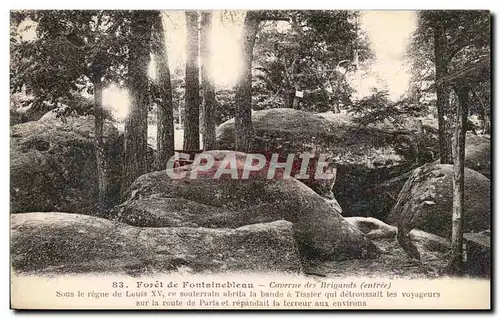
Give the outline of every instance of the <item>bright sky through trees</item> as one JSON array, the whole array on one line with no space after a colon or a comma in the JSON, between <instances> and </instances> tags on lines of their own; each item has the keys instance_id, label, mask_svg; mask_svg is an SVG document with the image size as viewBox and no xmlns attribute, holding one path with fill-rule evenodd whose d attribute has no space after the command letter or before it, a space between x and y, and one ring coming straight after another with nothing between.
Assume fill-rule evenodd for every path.
<instances>
[{"instance_id":1,"label":"bright sky through trees","mask_svg":"<svg viewBox=\"0 0 500 319\"><path fill-rule=\"evenodd\" d=\"M408 86L409 74L404 62L404 55L409 37L416 26L416 13L411 11L363 11L360 20L360 26L368 35L375 57L371 64L367 66L366 75L357 80L352 80L351 83L358 92L358 97L362 97L370 94L372 88L385 89L389 91L391 99L396 100L405 92ZM231 88L236 82L241 68L240 47L242 24L244 12L231 12L217 11L213 13L212 53L213 51L211 75L217 88ZM164 13L163 20L167 33L167 46L171 71L180 70L183 75L185 60L185 17L183 11L169 11ZM128 94L125 90L112 85L103 92L104 105L110 108L118 119L123 119L128 112ZM28 39L34 37L34 29L31 29L22 34L23 38ZM150 65L150 75L154 74L154 65Z\"/></svg>"},{"instance_id":2,"label":"bright sky through trees","mask_svg":"<svg viewBox=\"0 0 500 319\"><path fill-rule=\"evenodd\" d=\"M396 100L407 90L410 76L408 71L405 66L404 56L408 40L416 25L416 13L411 11L363 11L360 21L361 27L367 33L373 50L375 54L375 60L370 66L370 73L374 76L361 79L361 85L358 89L361 96L369 95L372 87L383 89L384 83L389 92L391 99Z\"/></svg>"}]
</instances>

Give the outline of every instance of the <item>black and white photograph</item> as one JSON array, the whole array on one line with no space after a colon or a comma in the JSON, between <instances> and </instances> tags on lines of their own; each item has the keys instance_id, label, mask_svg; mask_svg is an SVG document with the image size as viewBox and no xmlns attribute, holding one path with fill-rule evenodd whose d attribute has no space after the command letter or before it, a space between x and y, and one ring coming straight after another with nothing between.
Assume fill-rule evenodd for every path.
<instances>
[{"instance_id":1,"label":"black and white photograph","mask_svg":"<svg viewBox=\"0 0 500 319\"><path fill-rule=\"evenodd\" d=\"M288 309L490 309L492 186L492 12L485 10L33 10L10 10L9 76L10 112L10 268L12 309Z\"/></svg>"}]
</instances>

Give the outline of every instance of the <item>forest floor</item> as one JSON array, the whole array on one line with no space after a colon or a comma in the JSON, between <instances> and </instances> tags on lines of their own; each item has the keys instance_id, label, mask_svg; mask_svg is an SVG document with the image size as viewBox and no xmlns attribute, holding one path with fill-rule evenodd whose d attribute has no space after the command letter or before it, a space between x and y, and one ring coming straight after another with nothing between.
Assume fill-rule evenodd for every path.
<instances>
[{"instance_id":1,"label":"forest floor","mask_svg":"<svg viewBox=\"0 0 500 319\"><path fill-rule=\"evenodd\" d=\"M447 258L443 258L443 253L427 251L420 249L422 256L422 262L418 263L410 259L395 240L389 239L382 240L374 240L374 243L384 252L378 258L370 259L353 259L341 261L329 261L311 262L304 267L306 273L310 275L331 278L355 277L394 278L417 279L429 279L443 277L447 264Z\"/></svg>"}]
</instances>

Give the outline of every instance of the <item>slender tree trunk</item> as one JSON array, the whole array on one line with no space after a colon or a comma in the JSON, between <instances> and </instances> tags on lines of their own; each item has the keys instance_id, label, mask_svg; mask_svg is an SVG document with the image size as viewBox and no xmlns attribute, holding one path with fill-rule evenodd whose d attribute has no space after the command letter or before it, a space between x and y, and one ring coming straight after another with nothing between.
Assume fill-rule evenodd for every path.
<instances>
[{"instance_id":1,"label":"slender tree trunk","mask_svg":"<svg viewBox=\"0 0 500 319\"><path fill-rule=\"evenodd\" d=\"M156 79L159 97L157 105L157 168L160 170L166 169L168 160L174 155L174 120L172 94L172 88L165 37L162 20L161 13L158 13L153 23L154 34L153 35L153 51L156 63Z\"/></svg>"},{"instance_id":2,"label":"slender tree trunk","mask_svg":"<svg viewBox=\"0 0 500 319\"><path fill-rule=\"evenodd\" d=\"M109 189L106 168L106 151L103 137L104 115L102 105L102 97L103 85L99 76L99 78L94 79L93 83L94 91L94 106L95 128L95 140L97 169L98 189L98 205L99 213L102 214L110 207L108 192Z\"/></svg>"},{"instance_id":3,"label":"slender tree trunk","mask_svg":"<svg viewBox=\"0 0 500 319\"><path fill-rule=\"evenodd\" d=\"M128 85L130 96L130 111L126 120L125 127L124 141L125 145L124 150L125 155L124 160L125 171L124 178L122 185L122 193L136 180L135 179L147 172L147 163L146 159L147 149L147 132L148 100L148 64L150 60L150 43L153 12L137 10L132 13L131 20L131 46L129 50L128 79Z\"/></svg>"},{"instance_id":4,"label":"slender tree trunk","mask_svg":"<svg viewBox=\"0 0 500 319\"><path fill-rule=\"evenodd\" d=\"M449 89L444 83L436 87L439 134L439 151L441 164L448 164L452 163L451 131L449 123L450 121ZM447 64L446 40L442 26L439 23L434 26L434 45L435 67L435 75L437 80L446 76L447 74Z\"/></svg>"},{"instance_id":5,"label":"slender tree trunk","mask_svg":"<svg viewBox=\"0 0 500 319\"><path fill-rule=\"evenodd\" d=\"M285 93L285 108L293 108L293 103L295 99L295 90L291 88L289 90L285 90L284 95Z\"/></svg>"},{"instance_id":6,"label":"slender tree trunk","mask_svg":"<svg viewBox=\"0 0 500 319\"><path fill-rule=\"evenodd\" d=\"M178 117L179 125L183 126L182 110L181 106L181 102L182 102L180 98L179 98L177 102L178 106Z\"/></svg>"},{"instance_id":7,"label":"slender tree trunk","mask_svg":"<svg viewBox=\"0 0 500 319\"><path fill-rule=\"evenodd\" d=\"M243 65L240 79L236 88L235 99L236 103L235 124L235 132L236 150L246 152L250 149L253 138L252 111L251 107L252 103L252 73L253 51L260 20L252 10L246 13L243 30Z\"/></svg>"},{"instance_id":8,"label":"slender tree trunk","mask_svg":"<svg viewBox=\"0 0 500 319\"><path fill-rule=\"evenodd\" d=\"M252 121L252 73L253 51L260 22L264 20L278 20L289 21L287 15L282 12L270 10L272 11L248 11L245 17L243 29L243 47L242 58L243 62L242 71L236 88L235 97L236 106L235 115L235 147L237 151L248 152L252 145L254 135Z\"/></svg>"},{"instance_id":9,"label":"slender tree trunk","mask_svg":"<svg viewBox=\"0 0 500 319\"><path fill-rule=\"evenodd\" d=\"M295 90L293 98L293 102L292 107L294 109L299 109L299 103L300 101L298 96L297 98L297 91L300 91L300 87L296 82L294 85Z\"/></svg>"},{"instance_id":10,"label":"slender tree trunk","mask_svg":"<svg viewBox=\"0 0 500 319\"><path fill-rule=\"evenodd\" d=\"M453 197L452 230L452 240L451 245L452 251L448 272L453 275L463 275L463 238L464 204L464 172L465 150L465 144L466 126L468 113L469 95L469 90L465 87L460 87L455 89L458 97L457 117L454 135L453 151L454 159Z\"/></svg>"},{"instance_id":11,"label":"slender tree trunk","mask_svg":"<svg viewBox=\"0 0 500 319\"><path fill-rule=\"evenodd\" d=\"M201 66L202 88L203 99L202 106L202 126L203 148L205 150L212 150L216 148L215 121L215 92L214 85L209 75L211 65L210 64L210 40L212 24L212 12L203 12L201 15Z\"/></svg>"},{"instance_id":12,"label":"slender tree trunk","mask_svg":"<svg viewBox=\"0 0 500 319\"><path fill-rule=\"evenodd\" d=\"M199 93L199 37L198 22L199 14L195 11L186 11L185 15L186 19L187 36L185 81L186 85L185 94L184 144L184 150L197 150L200 148L199 133L200 98Z\"/></svg>"},{"instance_id":13,"label":"slender tree trunk","mask_svg":"<svg viewBox=\"0 0 500 319\"><path fill-rule=\"evenodd\" d=\"M448 88L444 86L436 87L437 99L438 122L439 146L440 160L441 164L449 164L453 163L452 152L451 139L452 141L450 132L451 131L450 122L450 117L449 92L450 92Z\"/></svg>"},{"instance_id":14,"label":"slender tree trunk","mask_svg":"<svg viewBox=\"0 0 500 319\"><path fill-rule=\"evenodd\" d=\"M484 116L484 117L482 133L483 135L486 134L491 134L491 124L490 117L486 112Z\"/></svg>"},{"instance_id":15,"label":"slender tree trunk","mask_svg":"<svg viewBox=\"0 0 500 319\"><path fill-rule=\"evenodd\" d=\"M296 96L297 91L301 91L301 87L299 83L300 78L297 78L298 73L301 73L299 69L299 61L296 57L292 63L290 78L293 82L293 84L295 91L293 97L293 101L292 108L298 110L300 107L300 98ZM303 37L305 36L303 30L299 25L296 15L292 15L290 21L291 26L292 30L298 34Z\"/></svg>"}]
</instances>

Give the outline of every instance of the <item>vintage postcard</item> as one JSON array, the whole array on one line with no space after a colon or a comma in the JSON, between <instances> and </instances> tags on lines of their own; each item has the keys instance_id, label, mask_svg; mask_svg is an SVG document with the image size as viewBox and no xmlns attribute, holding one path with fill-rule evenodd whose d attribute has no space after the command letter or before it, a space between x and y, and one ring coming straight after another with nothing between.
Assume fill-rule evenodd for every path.
<instances>
[{"instance_id":1,"label":"vintage postcard","mask_svg":"<svg viewBox=\"0 0 500 319\"><path fill-rule=\"evenodd\" d=\"M138 10L11 10L10 15L10 252L12 309L235 309L239 310L314 309L491 309L491 55L491 12L482 10L361 11L350 10L286 10L210 11Z\"/></svg>"}]
</instances>

